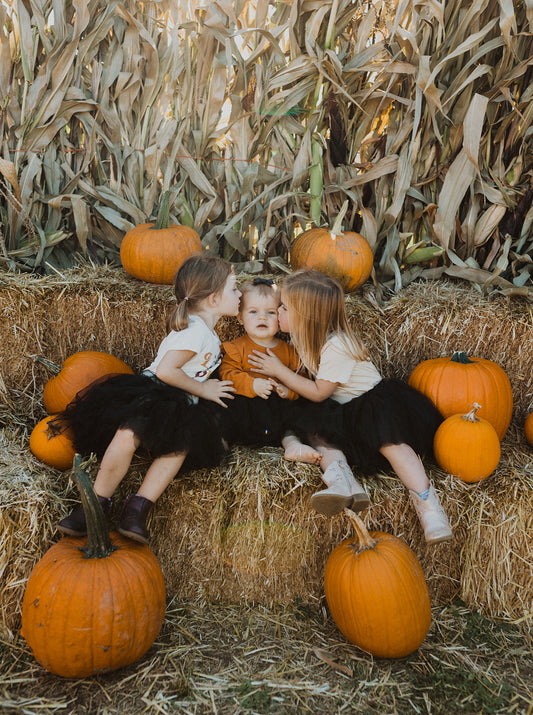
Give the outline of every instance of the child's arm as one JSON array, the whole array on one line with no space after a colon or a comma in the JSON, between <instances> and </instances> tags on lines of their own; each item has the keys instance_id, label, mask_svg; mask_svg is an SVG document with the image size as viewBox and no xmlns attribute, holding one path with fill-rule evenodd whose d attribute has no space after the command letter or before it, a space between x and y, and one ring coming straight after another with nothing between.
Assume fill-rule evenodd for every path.
<instances>
[{"instance_id":1,"label":"child's arm","mask_svg":"<svg viewBox=\"0 0 533 715\"><path fill-rule=\"evenodd\" d=\"M296 373L282 363L271 350L267 348L267 354L255 351L247 357L254 371L275 378L292 390L300 395L314 402L319 402L323 401L332 395L338 384L325 380L312 380Z\"/></svg>"},{"instance_id":2,"label":"child's arm","mask_svg":"<svg viewBox=\"0 0 533 715\"><path fill-rule=\"evenodd\" d=\"M212 379L201 382L189 376L183 371L182 366L196 354L192 351L186 350L169 350L164 355L156 370L156 376L165 383L180 388L189 393L198 397L215 402L222 406L227 407L222 398L234 399L232 393L236 391L231 381Z\"/></svg>"}]
</instances>

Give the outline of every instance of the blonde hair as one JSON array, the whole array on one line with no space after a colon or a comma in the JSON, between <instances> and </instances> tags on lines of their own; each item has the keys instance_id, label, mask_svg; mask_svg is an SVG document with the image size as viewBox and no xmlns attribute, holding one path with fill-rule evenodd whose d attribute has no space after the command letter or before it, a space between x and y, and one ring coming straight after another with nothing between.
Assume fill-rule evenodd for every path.
<instances>
[{"instance_id":1,"label":"blonde hair","mask_svg":"<svg viewBox=\"0 0 533 715\"><path fill-rule=\"evenodd\" d=\"M213 293L220 293L224 288L227 279L233 271L233 266L227 261L221 258L206 254L197 254L188 258L179 269L174 280L174 291L177 303L167 322L167 330L181 330L187 327L189 314L197 309L200 303Z\"/></svg>"},{"instance_id":2,"label":"blonde hair","mask_svg":"<svg viewBox=\"0 0 533 715\"><path fill-rule=\"evenodd\" d=\"M302 269L288 276L282 286L284 300L291 313L291 337L295 348L305 366L313 373L317 373L322 349L329 336L335 333L344 341L347 349L355 360L369 360L369 353L349 323L346 315L344 293L342 286L334 279L317 271Z\"/></svg>"},{"instance_id":3,"label":"blonde hair","mask_svg":"<svg viewBox=\"0 0 533 715\"><path fill-rule=\"evenodd\" d=\"M240 313L243 310L246 296L251 293L258 295L263 298L268 298L272 297L277 301L278 307L281 302L281 297L279 287L271 279L256 278L251 281L247 281L238 287L242 294L240 306Z\"/></svg>"}]
</instances>

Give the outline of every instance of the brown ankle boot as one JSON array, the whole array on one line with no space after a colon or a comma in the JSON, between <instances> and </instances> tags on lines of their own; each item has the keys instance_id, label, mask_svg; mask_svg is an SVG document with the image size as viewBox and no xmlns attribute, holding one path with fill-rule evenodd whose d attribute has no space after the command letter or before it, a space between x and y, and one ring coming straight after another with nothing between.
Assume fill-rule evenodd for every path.
<instances>
[{"instance_id":1,"label":"brown ankle boot","mask_svg":"<svg viewBox=\"0 0 533 715\"><path fill-rule=\"evenodd\" d=\"M138 495L129 495L126 499L120 517L118 531L123 535L135 541L143 543L148 543L149 533L146 526L146 520L149 512L154 502Z\"/></svg>"},{"instance_id":2,"label":"brown ankle boot","mask_svg":"<svg viewBox=\"0 0 533 715\"><path fill-rule=\"evenodd\" d=\"M84 510L82 506L80 506L75 509L66 517L61 520L57 525L57 530L65 534L73 536L83 536L87 534L87 528ZM103 497L98 495L98 499L102 508L106 518L109 516L112 504L112 499Z\"/></svg>"}]
</instances>

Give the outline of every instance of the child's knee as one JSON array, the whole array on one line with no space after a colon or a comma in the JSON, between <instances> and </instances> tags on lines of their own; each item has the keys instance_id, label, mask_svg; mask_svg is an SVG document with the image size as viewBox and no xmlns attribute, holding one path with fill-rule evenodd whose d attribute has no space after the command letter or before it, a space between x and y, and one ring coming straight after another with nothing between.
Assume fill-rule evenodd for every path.
<instances>
[{"instance_id":1,"label":"child's knee","mask_svg":"<svg viewBox=\"0 0 533 715\"><path fill-rule=\"evenodd\" d=\"M115 434L114 443L120 448L125 451L135 452L140 445L140 441L131 428L119 428Z\"/></svg>"}]
</instances>

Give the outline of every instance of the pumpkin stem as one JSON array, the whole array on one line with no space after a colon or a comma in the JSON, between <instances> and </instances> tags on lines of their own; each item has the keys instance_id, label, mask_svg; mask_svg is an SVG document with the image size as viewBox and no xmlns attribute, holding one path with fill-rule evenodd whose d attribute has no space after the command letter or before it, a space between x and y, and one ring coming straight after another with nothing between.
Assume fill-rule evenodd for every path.
<instances>
[{"instance_id":1,"label":"pumpkin stem","mask_svg":"<svg viewBox=\"0 0 533 715\"><path fill-rule=\"evenodd\" d=\"M118 548L112 545L106 520L104 514L93 487L90 477L81 467L81 456L77 453L74 458L73 472L72 477L79 491L87 523L88 545L79 549L84 552L86 558L105 558Z\"/></svg>"},{"instance_id":2,"label":"pumpkin stem","mask_svg":"<svg viewBox=\"0 0 533 715\"><path fill-rule=\"evenodd\" d=\"M162 196L159 208L156 222L152 228L153 230L157 230L169 228L170 206L170 191L165 191Z\"/></svg>"},{"instance_id":3,"label":"pumpkin stem","mask_svg":"<svg viewBox=\"0 0 533 715\"><path fill-rule=\"evenodd\" d=\"M481 409L481 405L475 402L474 401L473 406L473 407L471 411L464 415L462 415L462 419L466 421L474 422L478 422L481 420L477 417L476 413L478 409Z\"/></svg>"},{"instance_id":4,"label":"pumpkin stem","mask_svg":"<svg viewBox=\"0 0 533 715\"><path fill-rule=\"evenodd\" d=\"M370 536L362 520L358 517L356 513L345 507L344 512L349 519L355 532L355 535L359 543L359 552L374 548L378 542Z\"/></svg>"},{"instance_id":5,"label":"pumpkin stem","mask_svg":"<svg viewBox=\"0 0 533 715\"><path fill-rule=\"evenodd\" d=\"M456 362L463 364L471 364L475 362L475 361L470 360L466 352L462 351L454 351L451 358L451 361Z\"/></svg>"},{"instance_id":6,"label":"pumpkin stem","mask_svg":"<svg viewBox=\"0 0 533 715\"><path fill-rule=\"evenodd\" d=\"M348 205L348 200L345 200L335 220L330 232L331 235L342 235L342 222L347 211Z\"/></svg>"},{"instance_id":7,"label":"pumpkin stem","mask_svg":"<svg viewBox=\"0 0 533 715\"><path fill-rule=\"evenodd\" d=\"M38 355L32 355L31 357L37 362L43 365L49 371L54 375L58 375L62 368L62 366Z\"/></svg>"}]
</instances>

